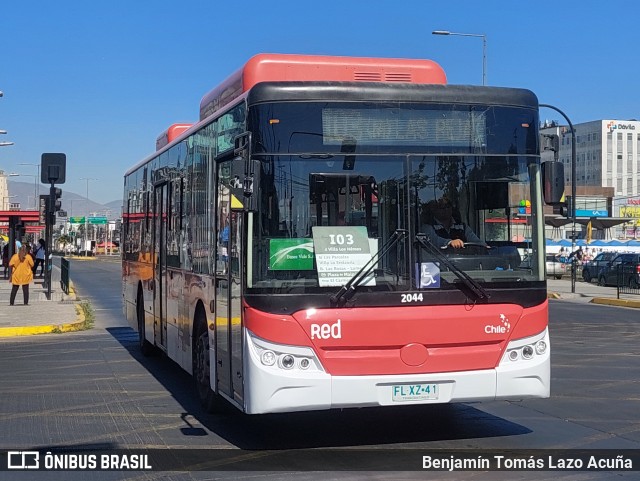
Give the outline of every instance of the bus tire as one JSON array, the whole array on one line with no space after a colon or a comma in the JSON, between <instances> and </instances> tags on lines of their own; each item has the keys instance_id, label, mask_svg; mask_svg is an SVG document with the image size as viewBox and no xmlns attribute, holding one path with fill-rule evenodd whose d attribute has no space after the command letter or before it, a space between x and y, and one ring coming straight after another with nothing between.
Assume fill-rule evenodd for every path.
<instances>
[{"instance_id":1,"label":"bus tire","mask_svg":"<svg viewBox=\"0 0 640 481\"><path fill-rule=\"evenodd\" d=\"M141 353L146 357L150 356L155 354L155 348L150 342L146 340L145 335L145 325L144 318L145 320L144 304L143 295L141 290L139 290L137 295L136 308L138 329L139 345Z\"/></svg>"},{"instance_id":2,"label":"bus tire","mask_svg":"<svg viewBox=\"0 0 640 481\"><path fill-rule=\"evenodd\" d=\"M196 318L194 324L194 341L193 364L193 375L197 394L202 407L209 413L218 413L224 409L224 400L216 393L211 389L210 376L210 358L209 339L205 314L199 309L196 314Z\"/></svg>"}]
</instances>

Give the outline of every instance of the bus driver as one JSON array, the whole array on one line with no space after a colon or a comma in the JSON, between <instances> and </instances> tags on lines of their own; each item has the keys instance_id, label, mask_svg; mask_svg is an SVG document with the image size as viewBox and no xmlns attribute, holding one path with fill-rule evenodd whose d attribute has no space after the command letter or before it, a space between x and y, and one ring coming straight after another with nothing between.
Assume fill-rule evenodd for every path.
<instances>
[{"instance_id":1,"label":"bus driver","mask_svg":"<svg viewBox=\"0 0 640 481\"><path fill-rule=\"evenodd\" d=\"M475 243L485 245L485 243L472 231L470 227L454 218L452 202L446 197L442 197L436 200L432 200L427 203L425 207L426 223L424 227L424 232L433 244L439 248L450 247L458 249L463 248L465 243Z\"/></svg>"}]
</instances>

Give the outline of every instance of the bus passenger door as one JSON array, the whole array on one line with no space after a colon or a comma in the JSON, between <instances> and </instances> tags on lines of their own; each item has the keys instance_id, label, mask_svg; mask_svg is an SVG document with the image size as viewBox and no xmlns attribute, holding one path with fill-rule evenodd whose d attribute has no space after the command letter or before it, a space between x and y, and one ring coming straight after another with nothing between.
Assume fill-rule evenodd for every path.
<instances>
[{"instance_id":1,"label":"bus passenger door","mask_svg":"<svg viewBox=\"0 0 640 481\"><path fill-rule=\"evenodd\" d=\"M154 191L154 240L153 244L154 248L152 259L154 263L154 279L155 283L154 296L154 335L156 343L166 350L167 325L167 303L166 280L167 271L166 266L167 242L167 230L169 195L169 183L164 183L155 186Z\"/></svg>"},{"instance_id":2,"label":"bus passenger door","mask_svg":"<svg viewBox=\"0 0 640 481\"><path fill-rule=\"evenodd\" d=\"M219 174L217 223L216 282L216 372L218 392L224 394L242 406L243 402L242 331L241 266L242 214L230 211L231 195L228 182L228 173L226 177L223 163Z\"/></svg>"},{"instance_id":3,"label":"bus passenger door","mask_svg":"<svg viewBox=\"0 0 640 481\"><path fill-rule=\"evenodd\" d=\"M229 300L231 324L230 329L231 367L231 378L233 399L243 405L243 360L242 351L243 341L242 337L243 333L242 310L242 280L241 276L242 268L242 247L243 217L242 213L234 211L231 215L230 248L229 256L230 264L230 279Z\"/></svg>"}]
</instances>

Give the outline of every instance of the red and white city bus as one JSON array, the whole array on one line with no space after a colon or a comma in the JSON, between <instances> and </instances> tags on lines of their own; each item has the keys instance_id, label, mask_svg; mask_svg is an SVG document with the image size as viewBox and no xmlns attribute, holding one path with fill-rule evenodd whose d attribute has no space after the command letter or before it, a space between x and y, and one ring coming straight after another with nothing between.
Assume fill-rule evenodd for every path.
<instances>
[{"instance_id":1,"label":"red and white city bus","mask_svg":"<svg viewBox=\"0 0 640 481\"><path fill-rule=\"evenodd\" d=\"M264 54L258 55L201 100L200 121L125 173L123 228L123 295L125 316L138 331L142 352L161 351L194 376L200 401L212 411L228 403L249 414L343 408L549 397L550 389L550 351L545 273L543 202L557 202L562 173L556 162L540 164L537 96L525 89L447 85L444 71L434 61ZM433 227L433 207L450 209L453 225L448 233ZM447 247L440 234L464 241L464 248ZM517 210L524 200L529 206L525 214ZM469 228L475 241L464 237Z\"/></svg>"}]
</instances>

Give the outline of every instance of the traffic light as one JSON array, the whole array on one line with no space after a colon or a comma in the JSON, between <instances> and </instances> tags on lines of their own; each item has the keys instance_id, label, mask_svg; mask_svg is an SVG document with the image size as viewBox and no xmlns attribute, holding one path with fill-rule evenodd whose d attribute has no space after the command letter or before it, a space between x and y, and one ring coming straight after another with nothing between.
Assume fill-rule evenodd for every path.
<instances>
[{"instance_id":1,"label":"traffic light","mask_svg":"<svg viewBox=\"0 0 640 481\"><path fill-rule=\"evenodd\" d=\"M60 188L53 188L51 192L50 205L50 212L55 215L55 212L61 211L62 203L61 199L62 191Z\"/></svg>"},{"instance_id":2,"label":"traffic light","mask_svg":"<svg viewBox=\"0 0 640 481\"><path fill-rule=\"evenodd\" d=\"M569 218L571 217L573 212L572 209L573 208L572 203L572 197L570 196L566 196L565 201L560 204L559 207L559 211L560 215L564 217ZM556 213L556 211L554 208L554 213Z\"/></svg>"},{"instance_id":3,"label":"traffic light","mask_svg":"<svg viewBox=\"0 0 640 481\"><path fill-rule=\"evenodd\" d=\"M63 191L59 188L52 187L50 191L49 204L50 225L55 225L56 221L56 213L61 209L62 205L61 198L62 192Z\"/></svg>"},{"instance_id":4,"label":"traffic light","mask_svg":"<svg viewBox=\"0 0 640 481\"><path fill-rule=\"evenodd\" d=\"M560 147L559 146L559 136L555 134L541 134L542 150L547 151L552 151L554 154L554 160L558 160Z\"/></svg>"},{"instance_id":5,"label":"traffic light","mask_svg":"<svg viewBox=\"0 0 640 481\"><path fill-rule=\"evenodd\" d=\"M26 231L25 226L21 221L14 226L14 235L16 240L21 240L24 236Z\"/></svg>"}]
</instances>

